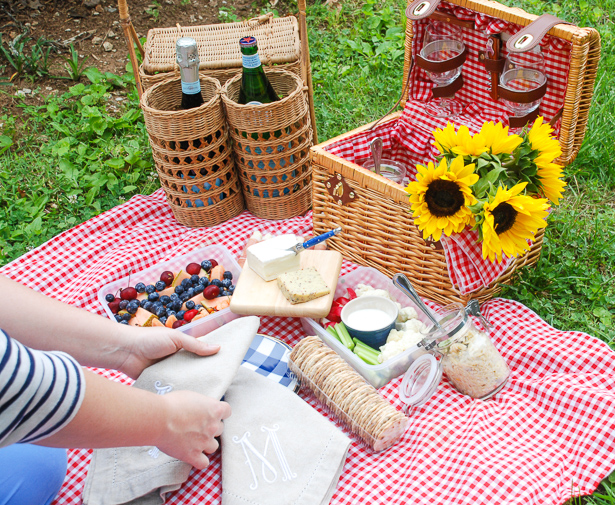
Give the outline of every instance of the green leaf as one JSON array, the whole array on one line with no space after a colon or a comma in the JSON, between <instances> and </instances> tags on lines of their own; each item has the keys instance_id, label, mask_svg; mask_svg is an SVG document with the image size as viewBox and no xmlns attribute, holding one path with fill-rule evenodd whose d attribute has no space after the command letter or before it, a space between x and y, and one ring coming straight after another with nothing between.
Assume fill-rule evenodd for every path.
<instances>
[{"instance_id":1,"label":"green leaf","mask_svg":"<svg viewBox=\"0 0 615 505\"><path fill-rule=\"evenodd\" d=\"M122 191L124 194L132 192L137 189L137 187L133 185L127 185L129 186L125 186Z\"/></svg>"},{"instance_id":2,"label":"green leaf","mask_svg":"<svg viewBox=\"0 0 615 505\"><path fill-rule=\"evenodd\" d=\"M13 140L8 136L4 135L0 135L0 154L4 152L10 148L13 144Z\"/></svg>"},{"instance_id":3,"label":"green leaf","mask_svg":"<svg viewBox=\"0 0 615 505\"><path fill-rule=\"evenodd\" d=\"M92 187L88 192L86 196L85 203L87 206L92 205L92 203L94 199L97 195L99 191L99 187Z\"/></svg>"},{"instance_id":4,"label":"green leaf","mask_svg":"<svg viewBox=\"0 0 615 505\"><path fill-rule=\"evenodd\" d=\"M105 76L101 71L94 67L88 67L88 68L84 70L83 74L94 84L101 82L104 78L105 80Z\"/></svg>"},{"instance_id":5,"label":"green leaf","mask_svg":"<svg viewBox=\"0 0 615 505\"><path fill-rule=\"evenodd\" d=\"M115 169L123 169L125 166L126 161L122 158L114 158L105 161L105 164Z\"/></svg>"},{"instance_id":6,"label":"green leaf","mask_svg":"<svg viewBox=\"0 0 615 505\"><path fill-rule=\"evenodd\" d=\"M593 314L600 319L600 320L605 326L610 327L612 323L612 319L613 315L606 308L602 307L598 307L593 309Z\"/></svg>"}]
</instances>

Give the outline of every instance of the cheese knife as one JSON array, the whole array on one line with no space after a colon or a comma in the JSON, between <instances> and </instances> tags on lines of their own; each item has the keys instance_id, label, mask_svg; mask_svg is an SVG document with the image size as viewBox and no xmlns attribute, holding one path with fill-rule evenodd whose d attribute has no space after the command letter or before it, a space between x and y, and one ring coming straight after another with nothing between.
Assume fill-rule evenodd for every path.
<instances>
[{"instance_id":1,"label":"cheese knife","mask_svg":"<svg viewBox=\"0 0 615 505\"><path fill-rule=\"evenodd\" d=\"M297 254L304 250L312 247L342 232L342 228L339 227L323 234L317 236L307 241L302 243L298 243L287 250L293 251Z\"/></svg>"}]
</instances>

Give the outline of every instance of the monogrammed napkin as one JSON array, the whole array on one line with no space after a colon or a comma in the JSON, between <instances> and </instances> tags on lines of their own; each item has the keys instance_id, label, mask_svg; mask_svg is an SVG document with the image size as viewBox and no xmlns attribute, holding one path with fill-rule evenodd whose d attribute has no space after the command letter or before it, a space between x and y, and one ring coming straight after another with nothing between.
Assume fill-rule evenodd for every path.
<instances>
[{"instance_id":1,"label":"monogrammed napkin","mask_svg":"<svg viewBox=\"0 0 615 505\"><path fill-rule=\"evenodd\" d=\"M305 402L291 390L243 367L238 370L235 378L225 394L225 400L231 405L233 413L225 422L225 428L221 438L222 460L222 505L313 505L328 504L336 488L351 440L339 429Z\"/></svg>"},{"instance_id":2,"label":"monogrammed napkin","mask_svg":"<svg viewBox=\"0 0 615 505\"><path fill-rule=\"evenodd\" d=\"M164 503L167 494L178 489L189 476L191 465L166 455L155 447L128 447L94 450L83 494L83 503L87 505L112 505L128 503L148 505L156 505ZM260 321L257 316L238 318L200 339L221 345L221 349L216 355L201 357L185 351L181 351L151 366L144 371L133 386L160 394L165 394L174 390L190 390L218 399L222 397L236 374L248 349L258 330Z\"/></svg>"}]
</instances>

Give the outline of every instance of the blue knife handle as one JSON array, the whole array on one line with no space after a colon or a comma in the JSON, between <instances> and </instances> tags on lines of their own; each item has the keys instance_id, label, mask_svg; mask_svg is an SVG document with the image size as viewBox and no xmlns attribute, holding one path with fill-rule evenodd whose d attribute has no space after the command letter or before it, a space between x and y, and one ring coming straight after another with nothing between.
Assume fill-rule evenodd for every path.
<instances>
[{"instance_id":1,"label":"blue knife handle","mask_svg":"<svg viewBox=\"0 0 615 505\"><path fill-rule=\"evenodd\" d=\"M342 229L343 228L339 227L335 229L315 237L307 241L302 244L303 249L307 249L316 245L332 237L341 233Z\"/></svg>"}]
</instances>

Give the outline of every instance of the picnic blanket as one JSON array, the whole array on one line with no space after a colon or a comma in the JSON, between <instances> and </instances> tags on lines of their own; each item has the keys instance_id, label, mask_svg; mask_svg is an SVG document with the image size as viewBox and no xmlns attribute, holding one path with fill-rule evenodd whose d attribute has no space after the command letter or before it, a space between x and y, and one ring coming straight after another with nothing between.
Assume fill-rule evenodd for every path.
<instances>
[{"instance_id":1,"label":"picnic blanket","mask_svg":"<svg viewBox=\"0 0 615 505\"><path fill-rule=\"evenodd\" d=\"M521 303L497 298L483 305L483 312L499 332L494 342L513 370L507 387L486 403L458 394L444 377L435 395L426 404L410 413L409 429L398 444L384 453L373 454L354 438L332 504L507 504L541 505L562 504L573 495L590 494L615 467L615 355L604 342L580 332L562 332L551 327ZM221 244L237 257L252 231L304 234L311 231L311 214L282 221L263 221L246 212L216 227L189 229L176 223L160 189L149 196L138 196L58 236L1 269L1 273L54 298L102 315L96 296L101 285L147 267L205 245ZM173 505L220 504L222 491L220 451L215 453L207 470L192 470L187 482L166 502ZM54 505L79 505L92 450L69 450L68 476ZM260 332L273 335L294 346L305 335L298 319L262 317ZM380 393L401 410L397 392L401 377L381 388ZM129 378L115 371L97 370L101 376L130 385ZM301 393L314 409L336 422L314 399ZM344 261L342 275L357 267Z\"/></svg>"}]
</instances>

